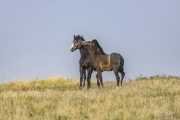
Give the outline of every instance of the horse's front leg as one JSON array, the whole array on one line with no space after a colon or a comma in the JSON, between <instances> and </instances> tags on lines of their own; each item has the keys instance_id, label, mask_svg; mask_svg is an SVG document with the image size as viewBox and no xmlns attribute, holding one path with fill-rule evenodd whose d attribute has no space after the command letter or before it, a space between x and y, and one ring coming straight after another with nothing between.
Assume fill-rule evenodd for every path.
<instances>
[{"instance_id":1,"label":"horse's front leg","mask_svg":"<svg viewBox=\"0 0 180 120\"><path fill-rule=\"evenodd\" d=\"M97 81L97 85L100 89L100 84L98 74L97 72L96 77Z\"/></svg>"},{"instance_id":2,"label":"horse's front leg","mask_svg":"<svg viewBox=\"0 0 180 120\"><path fill-rule=\"evenodd\" d=\"M99 80L100 78L101 87L105 88L104 87L103 83L102 72L101 71L97 71L99 72L97 73L98 75Z\"/></svg>"},{"instance_id":3,"label":"horse's front leg","mask_svg":"<svg viewBox=\"0 0 180 120\"><path fill-rule=\"evenodd\" d=\"M88 81L87 89L89 89L91 85L90 83L91 77L93 70L93 68L88 68L88 72L87 83Z\"/></svg>"},{"instance_id":4,"label":"horse's front leg","mask_svg":"<svg viewBox=\"0 0 180 120\"><path fill-rule=\"evenodd\" d=\"M83 67L80 66L80 87L78 88L82 89L82 85L83 77Z\"/></svg>"},{"instance_id":5,"label":"horse's front leg","mask_svg":"<svg viewBox=\"0 0 180 120\"><path fill-rule=\"evenodd\" d=\"M83 81L84 79L83 83L83 87L85 87L86 77L86 69L84 67L83 72Z\"/></svg>"}]
</instances>

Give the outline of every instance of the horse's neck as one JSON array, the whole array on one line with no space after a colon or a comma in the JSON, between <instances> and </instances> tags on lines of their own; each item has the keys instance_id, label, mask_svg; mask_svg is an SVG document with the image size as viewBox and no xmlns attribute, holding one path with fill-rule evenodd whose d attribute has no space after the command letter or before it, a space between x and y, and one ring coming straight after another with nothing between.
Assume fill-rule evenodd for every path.
<instances>
[{"instance_id":1,"label":"horse's neck","mask_svg":"<svg viewBox=\"0 0 180 120\"><path fill-rule=\"evenodd\" d=\"M89 57L89 52L83 47L82 47L78 50L80 50L81 57L85 58Z\"/></svg>"},{"instance_id":2,"label":"horse's neck","mask_svg":"<svg viewBox=\"0 0 180 120\"><path fill-rule=\"evenodd\" d=\"M99 57L104 54L99 50L98 49L100 48L96 47L93 49L89 50L90 55L94 63L97 61L98 57Z\"/></svg>"},{"instance_id":3,"label":"horse's neck","mask_svg":"<svg viewBox=\"0 0 180 120\"><path fill-rule=\"evenodd\" d=\"M104 53L103 53L97 45L94 47L94 56L98 56L106 54Z\"/></svg>"}]
</instances>

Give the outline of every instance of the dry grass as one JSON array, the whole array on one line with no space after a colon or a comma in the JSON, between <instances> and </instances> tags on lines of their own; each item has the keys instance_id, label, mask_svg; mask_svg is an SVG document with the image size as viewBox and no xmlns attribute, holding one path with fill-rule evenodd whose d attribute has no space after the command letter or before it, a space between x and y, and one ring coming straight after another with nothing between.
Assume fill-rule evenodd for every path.
<instances>
[{"instance_id":1,"label":"dry grass","mask_svg":"<svg viewBox=\"0 0 180 120\"><path fill-rule=\"evenodd\" d=\"M78 90L79 84L79 80L69 80L61 78L52 78L44 80L27 81L11 82L4 84L0 84L0 118L4 120L60 120L87 120L85 119L94 120L131 120L137 119L141 120L150 119L176 119L180 119L180 78L171 76L156 76L148 78L141 76L135 80L127 82L124 82L123 87L117 90L116 89L116 82L104 82L105 88L103 89L98 89L95 81L92 81L92 86L90 90L83 88L83 90Z\"/></svg>"}]
</instances>

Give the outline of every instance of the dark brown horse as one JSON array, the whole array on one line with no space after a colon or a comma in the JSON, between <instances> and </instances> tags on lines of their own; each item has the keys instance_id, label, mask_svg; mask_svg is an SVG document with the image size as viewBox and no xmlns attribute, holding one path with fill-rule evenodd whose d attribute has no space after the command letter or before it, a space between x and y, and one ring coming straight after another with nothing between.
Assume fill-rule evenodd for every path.
<instances>
[{"instance_id":1,"label":"dark brown horse","mask_svg":"<svg viewBox=\"0 0 180 120\"><path fill-rule=\"evenodd\" d=\"M77 43L81 43L81 41L85 41L83 37L78 35L79 36L75 36L74 34L74 37L73 44L70 49L72 52L76 50L77 49L79 49L81 56L79 62L80 78L80 89L82 89L82 82L84 78L83 87L85 86L86 76L86 69L88 73L87 80L88 83L87 88L90 88L90 83L91 75L93 71L94 67L93 66L93 62L89 53L87 49L86 50L83 46L79 47L81 46L77 46Z\"/></svg>"},{"instance_id":2,"label":"dark brown horse","mask_svg":"<svg viewBox=\"0 0 180 120\"><path fill-rule=\"evenodd\" d=\"M82 47L86 48L89 52L93 61L94 68L96 69L97 73L96 77L97 79L97 83L98 87L100 87L100 83L103 88L102 72L105 71L111 71L113 70L116 77L117 83L117 88L119 88L119 85L120 77L118 73L119 71L121 74L121 87L122 85L123 79L125 75L124 68L123 69L124 64L124 60L122 56L118 53L112 53L108 55L109 54L104 53L103 49L102 49L97 40L94 40L90 41L82 41L78 43L76 43L76 46L81 47ZM100 79L100 82L99 81Z\"/></svg>"}]
</instances>

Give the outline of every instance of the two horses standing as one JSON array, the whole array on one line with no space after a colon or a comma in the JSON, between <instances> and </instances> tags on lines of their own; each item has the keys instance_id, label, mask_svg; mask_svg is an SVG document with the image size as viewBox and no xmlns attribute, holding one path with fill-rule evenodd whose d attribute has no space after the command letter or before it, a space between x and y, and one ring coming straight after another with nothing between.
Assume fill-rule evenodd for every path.
<instances>
[{"instance_id":1,"label":"two horses standing","mask_svg":"<svg viewBox=\"0 0 180 120\"><path fill-rule=\"evenodd\" d=\"M111 71L113 70L116 77L117 83L117 88L119 88L120 77L118 73L119 71L121 74L121 87L122 85L123 79L125 75L123 66L124 64L124 60L122 56L118 53L114 53L108 54L105 53L102 48L99 44L97 40L87 41L81 36L75 36L74 34L74 38L73 43L70 49L72 52L79 48L81 56L81 57L79 61L80 68L80 90L82 87L82 82L83 82L83 86L85 85L86 75L86 70L88 71L88 75L87 80L88 84L87 88L90 88L90 81L93 70L97 71L96 77L97 79L97 84L99 88L101 84L102 87L104 87L103 83L102 74L103 71ZM83 80L83 78L84 79L84 83Z\"/></svg>"}]
</instances>

